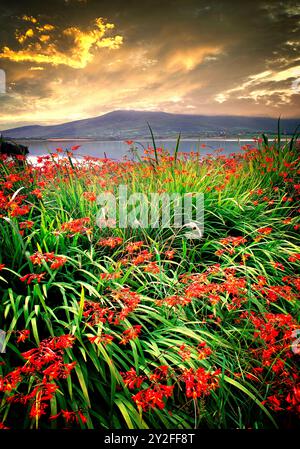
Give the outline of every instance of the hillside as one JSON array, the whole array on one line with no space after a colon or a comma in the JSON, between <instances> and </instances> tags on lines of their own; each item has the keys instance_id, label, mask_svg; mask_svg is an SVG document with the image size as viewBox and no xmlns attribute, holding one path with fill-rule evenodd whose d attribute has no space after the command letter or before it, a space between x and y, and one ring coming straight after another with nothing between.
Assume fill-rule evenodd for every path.
<instances>
[{"instance_id":1,"label":"hillside","mask_svg":"<svg viewBox=\"0 0 300 449\"><path fill-rule=\"evenodd\" d=\"M105 139L131 139L149 136L148 121L158 137L173 137L181 131L183 137L196 137L200 135L214 136L223 135L231 135L267 132L268 133L277 132L277 118L234 116L217 116L174 114L162 112L153 112L118 110L97 117L74 121L52 126L46 126L34 125L15 128L1 131L4 137L19 138L77 138L81 137ZM300 123L300 119L284 119L281 123L283 133L293 133L296 127Z\"/></svg>"}]
</instances>

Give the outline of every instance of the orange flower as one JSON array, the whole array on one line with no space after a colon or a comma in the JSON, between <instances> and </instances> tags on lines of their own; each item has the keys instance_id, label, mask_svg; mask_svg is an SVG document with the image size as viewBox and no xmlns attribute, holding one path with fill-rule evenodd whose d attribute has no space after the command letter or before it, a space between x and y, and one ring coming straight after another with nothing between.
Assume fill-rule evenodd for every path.
<instances>
[{"instance_id":1,"label":"orange flower","mask_svg":"<svg viewBox=\"0 0 300 449\"><path fill-rule=\"evenodd\" d=\"M140 325L135 325L125 330L122 335L122 340L121 338L120 344L124 344L123 345L127 344L130 340L138 338L141 331L142 326Z\"/></svg>"}]
</instances>

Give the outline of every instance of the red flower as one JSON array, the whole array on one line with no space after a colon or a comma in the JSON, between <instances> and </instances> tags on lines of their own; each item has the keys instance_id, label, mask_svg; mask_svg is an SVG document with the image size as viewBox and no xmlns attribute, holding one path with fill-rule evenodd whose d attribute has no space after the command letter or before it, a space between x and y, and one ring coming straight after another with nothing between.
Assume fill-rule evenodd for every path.
<instances>
[{"instance_id":1,"label":"red flower","mask_svg":"<svg viewBox=\"0 0 300 449\"><path fill-rule=\"evenodd\" d=\"M132 396L132 398L138 407L142 408L143 411L147 411L152 408L152 409L159 408L161 411L165 406L165 402L162 400L165 398L171 397L173 393L174 386L168 386L160 384L156 384L153 388L148 388L144 390L139 391L136 395Z\"/></svg>"},{"instance_id":2,"label":"red flower","mask_svg":"<svg viewBox=\"0 0 300 449\"><path fill-rule=\"evenodd\" d=\"M259 232L259 233L264 235L268 235L272 232L273 228L271 227L262 227L264 228L260 228L256 231Z\"/></svg>"},{"instance_id":3,"label":"red flower","mask_svg":"<svg viewBox=\"0 0 300 449\"><path fill-rule=\"evenodd\" d=\"M92 343L98 344L103 343L104 345L111 344L114 338L114 337L108 334L103 334L100 336L94 336L88 337L89 341Z\"/></svg>"},{"instance_id":4,"label":"red flower","mask_svg":"<svg viewBox=\"0 0 300 449\"><path fill-rule=\"evenodd\" d=\"M31 228L34 224L34 222L32 221L26 220L28 221L20 222L19 221L19 226L21 230L23 229L27 229Z\"/></svg>"},{"instance_id":5,"label":"red flower","mask_svg":"<svg viewBox=\"0 0 300 449\"><path fill-rule=\"evenodd\" d=\"M183 361L188 360L191 358L191 350L184 344L179 347L178 353L182 359Z\"/></svg>"},{"instance_id":6,"label":"red flower","mask_svg":"<svg viewBox=\"0 0 300 449\"><path fill-rule=\"evenodd\" d=\"M203 342L199 344L197 349L198 355L198 359L202 360L203 359L204 359L212 354L212 349L207 346L206 342Z\"/></svg>"},{"instance_id":7,"label":"red flower","mask_svg":"<svg viewBox=\"0 0 300 449\"><path fill-rule=\"evenodd\" d=\"M297 261L300 261L300 253L295 253L297 254L293 254L288 258L288 262L289 261L293 263Z\"/></svg>"},{"instance_id":8,"label":"red flower","mask_svg":"<svg viewBox=\"0 0 300 449\"><path fill-rule=\"evenodd\" d=\"M83 218L75 219L68 222L62 224L61 229L62 232L68 232L70 233L66 235L69 237L72 237L77 234L90 234L92 230L92 228L85 226L90 223L90 219L89 217L85 217Z\"/></svg>"},{"instance_id":9,"label":"red flower","mask_svg":"<svg viewBox=\"0 0 300 449\"><path fill-rule=\"evenodd\" d=\"M122 274L122 272L117 272L113 273L102 273L100 274L100 278L103 280L107 280L107 281L120 278Z\"/></svg>"},{"instance_id":10,"label":"red flower","mask_svg":"<svg viewBox=\"0 0 300 449\"><path fill-rule=\"evenodd\" d=\"M144 250L140 252L136 257L132 258L132 264L137 265L135 266L142 264L147 261L151 260L153 258L153 254L147 250Z\"/></svg>"},{"instance_id":11,"label":"red flower","mask_svg":"<svg viewBox=\"0 0 300 449\"><path fill-rule=\"evenodd\" d=\"M42 402L39 400L35 400L33 403L33 404L30 409L29 416L31 419L39 418L43 415L47 414L46 413L45 408L46 410L47 404L43 402Z\"/></svg>"},{"instance_id":12,"label":"red flower","mask_svg":"<svg viewBox=\"0 0 300 449\"><path fill-rule=\"evenodd\" d=\"M67 259L65 256L55 256L55 259L50 266L50 270L51 269L53 270L61 267L66 263Z\"/></svg>"},{"instance_id":13,"label":"red flower","mask_svg":"<svg viewBox=\"0 0 300 449\"><path fill-rule=\"evenodd\" d=\"M273 396L269 396L266 401L263 401L263 404L268 403L270 406L274 411L279 411L284 409L281 407L281 403L280 399L278 399L274 394Z\"/></svg>"},{"instance_id":14,"label":"red flower","mask_svg":"<svg viewBox=\"0 0 300 449\"><path fill-rule=\"evenodd\" d=\"M38 283L40 283L43 279L46 273L47 272L44 272L40 274L27 274L19 279L23 282L26 282L28 285L32 283L33 280L37 280Z\"/></svg>"},{"instance_id":15,"label":"red flower","mask_svg":"<svg viewBox=\"0 0 300 449\"><path fill-rule=\"evenodd\" d=\"M18 337L17 339L17 343L23 342L27 339L28 339L30 335L30 331L25 329L26 330L18 331L17 332Z\"/></svg>"},{"instance_id":16,"label":"red flower","mask_svg":"<svg viewBox=\"0 0 300 449\"><path fill-rule=\"evenodd\" d=\"M40 189L35 189L31 191L31 194L35 195L38 199L42 199L42 193Z\"/></svg>"},{"instance_id":17,"label":"red flower","mask_svg":"<svg viewBox=\"0 0 300 449\"><path fill-rule=\"evenodd\" d=\"M130 388L128 389L140 388L140 387L146 378L145 376L138 376L134 368L131 368L130 370L124 373L125 372L120 372L126 387Z\"/></svg>"},{"instance_id":18,"label":"red flower","mask_svg":"<svg viewBox=\"0 0 300 449\"><path fill-rule=\"evenodd\" d=\"M130 340L138 338L141 331L142 326L140 325L135 325L125 330L122 335L123 338L121 339L120 344L127 344Z\"/></svg>"},{"instance_id":19,"label":"red flower","mask_svg":"<svg viewBox=\"0 0 300 449\"><path fill-rule=\"evenodd\" d=\"M123 239L119 237L110 237L108 238L99 240L97 243L97 245L104 247L114 248L117 246L122 244L123 243Z\"/></svg>"},{"instance_id":20,"label":"red flower","mask_svg":"<svg viewBox=\"0 0 300 449\"><path fill-rule=\"evenodd\" d=\"M146 273L147 272L155 274L160 273L160 268L157 264L156 262L149 262L146 266L145 265L143 269Z\"/></svg>"},{"instance_id":21,"label":"red flower","mask_svg":"<svg viewBox=\"0 0 300 449\"><path fill-rule=\"evenodd\" d=\"M210 391L218 387L219 385L218 375L220 374L221 370L218 370L212 373L205 371L205 369L201 367L196 370L192 368L184 371L181 377L185 383L186 387L186 396L189 398L193 398L195 399L204 395L210 394Z\"/></svg>"},{"instance_id":22,"label":"red flower","mask_svg":"<svg viewBox=\"0 0 300 449\"><path fill-rule=\"evenodd\" d=\"M30 207L29 205L19 206L15 205L17 206L12 207L11 210L11 216L14 217L21 215L25 215L29 213L31 208Z\"/></svg>"},{"instance_id":23,"label":"red flower","mask_svg":"<svg viewBox=\"0 0 300 449\"><path fill-rule=\"evenodd\" d=\"M82 410L74 411L60 410L62 411L55 415L54 415L49 418L50 420L54 420L58 418L61 415L66 422L67 423L74 423L74 422L78 423L81 421L84 425L87 421L87 419L81 411Z\"/></svg>"},{"instance_id":24,"label":"red flower","mask_svg":"<svg viewBox=\"0 0 300 449\"><path fill-rule=\"evenodd\" d=\"M174 258L175 250L169 250L164 253L167 259L172 260Z\"/></svg>"},{"instance_id":25,"label":"red flower","mask_svg":"<svg viewBox=\"0 0 300 449\"><path fill-rule=\"evenodd\" d=\"M92 192L83 192L83 197L89 201L93 202L96 201L96 194Z\"/></svg>"},{"instance_id":26,"label":"red flower","mask_svg":"<svg viewBox=\"0 0 300 449\"><path fill-rule=\"evenodd\" d=\"M144 244L144 242L142 241L135 241L137 242L132 242L126 246L126 251L130 254L131 254L139 250Z\"/></svg>"},{"instance_id":27,"label":"red flower","mask_svg":"<svg viewBox=\"0 0 300 449\"><path fill-rule=\"evenodd\" d=\"M281 263L277 262L271 262L273 266L275 269L280 269L278 270L284 271L284 267Z\"/></svg>"}]
</instances>

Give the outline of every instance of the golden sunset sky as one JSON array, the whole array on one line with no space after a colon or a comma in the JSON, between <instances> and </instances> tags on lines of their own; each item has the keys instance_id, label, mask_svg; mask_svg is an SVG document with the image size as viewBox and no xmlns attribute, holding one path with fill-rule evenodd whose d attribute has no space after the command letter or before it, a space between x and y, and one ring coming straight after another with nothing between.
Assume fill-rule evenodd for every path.
<instances>
[{"instance_id":1,"label":"golden sunset sky","mask_svg":"<svg viewBox=\"0 0 300 449\"><path fill-rule=\"evenodd\" d=\"M157 110L176 113L197 114L240 115L300 117L300 4L296 1L262 1L142 0L138 1L122 0L53 0L44 5L41 1L28 1L0 0L0 68L6 72L6 94L0 94L1 109L0 129L32 124L53 124L101 115L115 109Z\"/></svg>"}]
</instances>

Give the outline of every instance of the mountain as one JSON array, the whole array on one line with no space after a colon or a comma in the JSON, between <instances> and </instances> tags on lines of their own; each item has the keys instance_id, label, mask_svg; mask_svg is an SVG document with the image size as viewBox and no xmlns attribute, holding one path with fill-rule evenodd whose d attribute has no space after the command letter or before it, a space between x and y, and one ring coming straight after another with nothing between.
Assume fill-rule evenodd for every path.
<instances>
[{"instance_id":1,"label":"mountain","mask_svg":"<svg viewBox=\"0 0 300 449\"><path fill-rule=\"evenodd\" d=\"M273 133L277 131L277 119L264 117L226 116L217 116L174 114L162 112L151 112L127 110L118 110L97 117L69 122L57 125L47 126L34 125L15 128L1 131L4 137L17 138L93 138L115 140L131 139L149 137L148 121L156 137L174 137L181 131L183 137L213 136L261 133ZM283 132L289 134L293 133L296 127L300 123L300 119L283 119L280 124Z\"/></svg>"}]
</instances>

